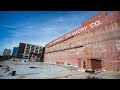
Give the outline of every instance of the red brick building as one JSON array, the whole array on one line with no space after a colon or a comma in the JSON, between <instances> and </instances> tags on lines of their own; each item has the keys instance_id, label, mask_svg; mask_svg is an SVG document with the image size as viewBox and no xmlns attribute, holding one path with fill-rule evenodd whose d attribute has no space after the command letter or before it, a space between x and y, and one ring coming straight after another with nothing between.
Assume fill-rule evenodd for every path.
<instances>
[{"instance_id":1,"label":"red brick building","mask_svg":"<svg viewBox=\"0 0 120 90\"><path fill-rule=\"evenodd\" d=\"M105 70L103 69L107 70L120 71L120 11L114 11L110 14L107 15L105 11L101 12L101 13L82 23L82 26L73 31L62 36L52 41L45 46L45 50L44 61L47 62L52 62L54 63L65 64L65 63L69 64L82 68L94 70L100 69Z\"/></svg>"}]
</instances>

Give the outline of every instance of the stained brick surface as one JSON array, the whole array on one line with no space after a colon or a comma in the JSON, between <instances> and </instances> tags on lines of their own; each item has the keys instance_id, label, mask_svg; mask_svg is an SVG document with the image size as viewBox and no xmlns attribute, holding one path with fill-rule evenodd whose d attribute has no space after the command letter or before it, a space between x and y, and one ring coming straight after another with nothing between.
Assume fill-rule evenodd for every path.
<instances>
[{"instance_id":1,"label":"stained brick surface","mask_svg":"<svg viewBox=\"0 0 120 90\"><path fill-rule=\"evenodd\" d=\"M45 58L44 56L45 62L52 62L57 63L55 62L60 61L62 62L71 64L75 66L79 66L79 67L83 68L80 63L79 59L84 58L101 58L102 69L112 70L116 71L120 71L120 12L118 11L119 12L114 12L108 15L107 16L105 12L103 12L90 19L89 20L82 23L83 26L91 23L97 20L100 20L102 24L99 25L91 29L88 25L87 30L75 35L72 37L66 40L62 41L57 44L52 45L54 46L49 46L49 42L46 46L45 49ZM93 61L91 62L88 62L87 67L92 68L91 65L91 63L96 63ZM96 68L98 63L92 67ZM76 46L80 46L81 47L76 47Z\"/></svg>"}]
</instances>

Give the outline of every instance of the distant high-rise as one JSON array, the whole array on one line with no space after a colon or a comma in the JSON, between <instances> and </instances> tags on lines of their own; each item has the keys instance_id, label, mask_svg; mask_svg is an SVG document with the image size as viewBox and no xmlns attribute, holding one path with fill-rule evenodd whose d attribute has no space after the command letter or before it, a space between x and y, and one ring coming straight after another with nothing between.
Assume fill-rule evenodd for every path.
<instances>
[{"instance_id":1,"label":"distant high-rise","mask_svg":"<svg viewBox=\"0 0 120 90\"><path fill-rule=\"evenodd\" d=\"M12 56L17 56L18 51L18 47L14 47L13 49Z\"/></svg>"},{"instance_id":2,"label":"distant high-rise","mask_svg":"<svg viewBox=\"0 0 120 90\"><path fill-rule=\"evenodd\" d=\"M4 49L3 56L10 56L11 52L11 50L9 49Z\"/></svg>"}]
</instances>

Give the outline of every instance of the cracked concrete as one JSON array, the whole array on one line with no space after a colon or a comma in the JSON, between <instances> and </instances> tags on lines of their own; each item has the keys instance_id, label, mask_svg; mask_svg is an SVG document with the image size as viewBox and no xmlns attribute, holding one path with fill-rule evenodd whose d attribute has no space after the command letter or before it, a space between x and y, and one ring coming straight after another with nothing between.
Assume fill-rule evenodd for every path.
<instances>
[{"instance_id":1,"label":"cracked concrete","mask_svg":"<svg viewBox=\"0 0 120 90\"><path fill-rule=\"evenodd\" d=\"M0 79L88 79L92 78L101 79L120 79L120 74L119 72L105 71L100 71L92 74L90 73L85 72L85 70L80 68L73 67L68 65L69 66L62 65L64 66L60 65L57 65L48 63L38 62L28 62L22 63L22 61L16 61L18 62L14 61L8 60L6 61L0 62L0 65L2 65L2 67L0 67ZM5 73L4 73L6 65L10 67L10 71ZM14 76L11 75L11 73L13 70L16 71L16 75ZM29 68L31 67L36 67L34 68Z\"/></svg>"}]
</instances>

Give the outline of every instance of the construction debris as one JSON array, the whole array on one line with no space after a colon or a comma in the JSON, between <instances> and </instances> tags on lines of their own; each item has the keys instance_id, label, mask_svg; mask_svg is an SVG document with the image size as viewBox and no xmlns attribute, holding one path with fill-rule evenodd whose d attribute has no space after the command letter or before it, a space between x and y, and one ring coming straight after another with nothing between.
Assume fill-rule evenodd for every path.
<instances>
[{"instance_id":1,"label":"construction debris","mask_svg":"<svg viewBox=\"0 0 120 90\"><path fill-rule=\"evenodd\" d=\"M4 73L9 72L10 67L8 66L7 65Z\"/></svg>"},{"instance_id":2,"label":"construction debris","mask_svg":"<svg viewBox=\"0 0 120 90\"><path fill-rule=\"evenodd\" d=\"M15 76L16 72L17 71L12 71L12 76Z\"/></svg>"}]
</instances>

